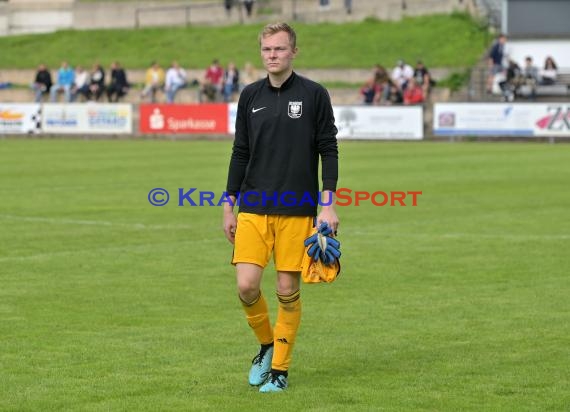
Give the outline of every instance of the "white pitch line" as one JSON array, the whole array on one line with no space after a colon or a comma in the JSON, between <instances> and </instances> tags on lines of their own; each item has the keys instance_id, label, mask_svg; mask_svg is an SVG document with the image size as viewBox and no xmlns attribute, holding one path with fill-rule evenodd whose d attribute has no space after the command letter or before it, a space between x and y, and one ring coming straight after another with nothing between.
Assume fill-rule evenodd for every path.
<instances>
[{"instance_id":1,"label":"white pitch line","mask_svg":"<svg viewBox=\"0 0 570 412\"><path fill-rule=\"evenodd\" d=\"M536 240L566 240L570 239L570 234L517 234L495 233L488 234L482 233L444 233L440 234L406 233L390 232L383 226L378 226L377 231L365 230L350 231L350 235L371 235L378 236L379 233L384 238L397 237L424 238L463 238L486 239ZM124 227L138 229L160 230L165 229L195 229L195 226L179 224L180 225L158 225L138 223L130 223L94 220L83 220L60 218L49 218L0 214L0 219L13 220L28 222L36 222L52 224L71 225L82 225L115 227Z\"/></svg>"},{"instance_id":2,"label":"white pitch line","mask_svg":"<svg viewBox=\"0 0 570 412\"><path fill-rule=\"evenodd\" d=\"M468 239L495 239L518 240L570 240L570 234L512 234L500 233L494 234L472 233L444 233L440 234L404 233L391 233L387 231L384 231L379 227L377 232L369 231L358 231L350 232L351 235L365 236L369 235L370 236L374 235L375 239L404 238L422 238L431 239L446 238L451 239L455 238Z\"/></svg>"},{"instance_id":3,"label":"white pitch line","mask_svg":"<svg viewBox=\"0 0 570 412\"><path fill-rule=\"evenodd\" d=\"M0 214L0 219L23 221L24 222L34 222L65 225L82 225L116 227L125 227L137 229L149 229L153 230L170 229L195 229L195 227L188 225L152 225L140 223L128 223L107 221L91 220L81 220L61 218L47 218L41 217L21 216Z\"/></svg>"},{"instance_id":4,"label":"white pitch line","mask_svg":"<svg viewBox=\"0 0 570 412\"><path fill-rule=\"evenodd\" d=\"M81 254L97 254L112 252L130 252L151 250L155 251L162 245L166 245L163 243L154 243L152 244L144 244L127 246L84 249L59 251L53 252L48 252L25 256L8 256L0 258L0 263L14 261L29 261L71 256ZM199 244L219 242L219 241L223 240L223 235L215 238L197 239L186 239L182 241L177 241L175 245L194 243L201 243Z\"/></svg>"}]
</instances>

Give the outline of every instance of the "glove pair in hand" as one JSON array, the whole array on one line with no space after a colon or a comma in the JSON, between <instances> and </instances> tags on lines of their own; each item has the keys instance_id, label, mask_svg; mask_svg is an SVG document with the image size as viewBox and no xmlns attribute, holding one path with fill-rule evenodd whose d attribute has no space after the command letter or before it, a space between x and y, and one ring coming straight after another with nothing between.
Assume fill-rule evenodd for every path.
<instances>
[{"instance_id":1,"label":"glove pair in hand","mask_svg":"<svg viewBox=\"0 0 570 412\"><path fill-rule=\"evenodd\" d=\"M330 228L327 222L322 222L317 229L317 232L305 240L304 243L305 247L308 247L307 254L315 261L319 260L326 265L331 265L341 256L340 247L340 242L334 238L332 228Z\"/></svg>"}]
</instances>

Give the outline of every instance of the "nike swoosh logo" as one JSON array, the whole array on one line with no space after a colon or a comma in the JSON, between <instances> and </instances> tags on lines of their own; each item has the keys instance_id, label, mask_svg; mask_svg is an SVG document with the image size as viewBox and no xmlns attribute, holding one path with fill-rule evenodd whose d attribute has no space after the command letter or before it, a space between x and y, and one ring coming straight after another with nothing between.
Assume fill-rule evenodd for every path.
<instances>
[{"instance_id":1,"label":"nike swoosh logo","mask_svg":"<svg viewBox=\"0 0 570 412\"><path fill-rule=\"evenodd\" d=\"M252 108L252 113L255 113L266 108L267 107L260 107L262 108L259 108L255 109L257 108Z\"/></svg>"}]
</instances>

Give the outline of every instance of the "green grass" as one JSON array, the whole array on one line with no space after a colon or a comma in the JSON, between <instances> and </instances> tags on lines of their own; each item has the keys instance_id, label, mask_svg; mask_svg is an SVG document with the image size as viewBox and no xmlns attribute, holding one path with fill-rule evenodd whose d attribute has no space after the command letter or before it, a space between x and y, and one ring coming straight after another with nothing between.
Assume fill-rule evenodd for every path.
<instances>
[{"instance_id":1,"label":"green grass","mask_svg":"<svg viewBox=\"0 0 570 412\"><path fill-rule=\"evenodd\" d=\"M335 284L303 287L304 315L295 350L288 394L263 397L246 384L247 369L257 347L237 301L233 268L228 264L232 251L221 230L221 210L216 207L177 207L174 199L165 207L151 207L146 200L149 189L164 186L174 198L178 187L222 192L232 143L225 141L131 141L0 139L0 388L0 410L158 411L163 410L226 411L308 410L313 411L567 411L570 405L569 360L570 310L568 188L570 177L570 145L523 144L470 144L341 142L341 186L363 191L422 190L417 207L340 207L343 274ZM271 297L275 279L270 267L263 282L267 297ZM269 299L270 307L275 314L275 298Z\"/></svg>"},{"instance_id":2,"label":"green grass","mask_svg":"<svg viewBox=\"0 0 570 412\"><path fill-rule=\"evenodd\" d=\"M2 53L0 68L33 68L43 61L51 68L57 68L62 60L67 60L73 65L91 66L94 61L101 61L106 67L112 60L119 59L126 68L146 68L154 59L167 66L173 59L179 60L184 67L202 68L208 65L213 58L220 58L224 63L233 59L241 68L247 60L259 64L257 35L263 25L238 25L226 27L193 27L149 28L137 30L115 29L111 30L61 31L50 34L0 37L0 49ZM296 63L298 68L365 68L379 62L390 69L400 57L412 62L422 58L428 67L453 67L462 68L472 66L485 50L488 36L479 23L464 14L453 14L407 18L399 22L385 22L372 19L357 23L312 25L299 23L294 25L298 33L298 45L300 50ZM88 44L102 47L84 47Z\"/></svg>"}]
</instances>

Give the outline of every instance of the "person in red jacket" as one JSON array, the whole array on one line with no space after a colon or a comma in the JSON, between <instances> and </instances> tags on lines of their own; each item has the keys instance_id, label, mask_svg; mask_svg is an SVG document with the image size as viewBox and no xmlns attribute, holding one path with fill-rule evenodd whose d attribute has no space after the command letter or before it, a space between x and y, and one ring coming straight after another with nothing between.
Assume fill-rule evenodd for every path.
<instances>
[{"instance_id":1,"label":"person in red jacket","mask_svg":"<svg viewBox=\"0 0 570 412\"><path fill-rule=\"evenodd\" d=\"M424 100L424 96L422 88L416 81L413 77L409 79L407 87L404 91L403 98L405 105L410 105L421 104Z\"/></svg>"}]
</instances>

